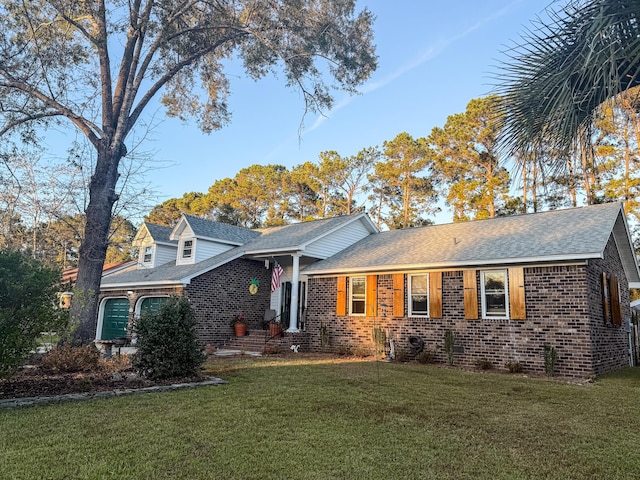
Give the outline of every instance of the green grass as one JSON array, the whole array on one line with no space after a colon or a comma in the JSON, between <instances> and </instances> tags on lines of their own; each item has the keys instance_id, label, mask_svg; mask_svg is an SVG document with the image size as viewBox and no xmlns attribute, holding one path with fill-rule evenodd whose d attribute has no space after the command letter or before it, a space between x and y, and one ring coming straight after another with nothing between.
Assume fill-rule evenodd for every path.
<instances>
[{"instance_id":1,"label":"green grass","mask_svg":"<svg viewBox=\"0 0 640 480\"><path fill-rule=\"evenodd\" d=\"M231 382L226 386L30 408L0 412L0 478L5 479L371 479L415 479L482 478L609 479L640 478L640 369L629 369L584 386L496 373L476 373L425 365L404 365L355 361L326 361L240 358L207 364L211 372Z\"/></svg>"}]
</instances>

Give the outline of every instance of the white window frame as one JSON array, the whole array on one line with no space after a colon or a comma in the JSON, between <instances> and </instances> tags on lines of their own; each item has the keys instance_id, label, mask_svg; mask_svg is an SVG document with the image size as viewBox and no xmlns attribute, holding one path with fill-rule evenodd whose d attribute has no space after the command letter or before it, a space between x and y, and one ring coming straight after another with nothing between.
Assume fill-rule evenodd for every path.
<instances>
[{"instance_id":1,"label":"white window frame","mask_svg":"<svg viewBox=\"0 0 640 480\"><path fill-rule=\"evenodd\" d=\"M429 280L429 273L425 272L424 273L408 274L408 293L407 297L408 305L408 317L419 317L428 318L430 314L430 308L429 287L430 289ZM414 313L413 308L413 303L412 299L413 295L413 278L418 276L422 277L426 277L426 312L418 312Z\"/></svg>"},{"instance_id":2,"label":"white window frame","mask_svg":"<svg viewBox=\"0 0 640 480\"><path fill-rule=\"evenodd\" d=\"M493 269L491 270L481 270L480 273L481 300L482 312L482 319L510 319L509 308L509 294L508 273L507 269ZM485 273L502 273L504 277L505 314L496 315L492 315L487 312L485 285Z\"/></svg>"},{"instance_id":3,"label":"white window frame","mask_svg":"<svg viewBox=\"0 0 640 480\"><path fill-rule=\"evenodd\" d=\"M170 295L164 294L158 294L156 295L148 295L142 296L137 298L134 309L134 317L135 319L139 319L141 315L141 306L144 300L150 298L170 298Z\"/></svg>"},{"instance_id":4,"label":"white window frame","mask_svg":"<svg viewBox=\"0 0 640 480\"><path fill-rule=\"evenodd\" d=\"M194 259L195 241L192 239L187 239L182 242L181 255L182 259ZM186 245L186 244L190 242L189 255L185 255Z\"/></svg>"},{"instance_id":5,"label":"white window frame","mask_svg":"<svg viewBox=\"0 0 640 480\"><path fill-rule=\"evenodd\" d=\"M349 315L354 316L366 316L366 303L367 281L367 276L356 276L354 277L349 277L349 293L348 297L349 305ZM354 295L353 281L356 279L362 279L364 284L364 294L358 294L356 298ZM361 313L353 313L353 304L354 300L361 301L364 306L364 311Z\"/></svg>"},{"instance_id":6,"label":"white window frame","mask_svg":"<svg viewBox=\"0 0 640 480\"><path fill-rule=\"evenodd\" d=\"M153 256L154 250L153 245L148 245L144 247L143 254L143 263L148 264L153 262ZM149 250L149 253L147 253L147 250ZM147 254L148 256L148 261L147 258Z\"/></svg>"}]
</instances>

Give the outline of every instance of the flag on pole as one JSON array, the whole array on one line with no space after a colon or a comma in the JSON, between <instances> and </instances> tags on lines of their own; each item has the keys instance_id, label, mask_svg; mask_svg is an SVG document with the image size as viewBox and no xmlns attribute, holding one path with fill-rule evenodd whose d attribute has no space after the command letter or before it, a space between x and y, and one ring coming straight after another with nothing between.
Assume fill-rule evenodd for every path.
<instances>
[{"instance_id":1,"label":"flag on pole","mask_svg":"<svg viewBox=\"0 0 640 480\"><path fill-rule=\"evenodd\" d=\"M280 278L281 276L284 272L281 266L276 262L275 261L274 264L272 276L271 287L271 291L273 292L277 290L280 286Z\"/></svg>"}]
</instances>

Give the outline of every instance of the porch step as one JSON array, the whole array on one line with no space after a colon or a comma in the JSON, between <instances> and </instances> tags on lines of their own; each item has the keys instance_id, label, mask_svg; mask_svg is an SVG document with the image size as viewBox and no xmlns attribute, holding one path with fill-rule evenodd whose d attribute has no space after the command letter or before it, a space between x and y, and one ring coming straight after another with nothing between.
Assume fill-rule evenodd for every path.
<instances>
[{"instance_id":1,"label":"porch step","mask_svg":"<svg viewBox=\"0 0 640 480\"><path fill-rule=\"evenodd\" d=\"M245 352L263 352L267 345L271 347L277 346L282 349L289 349L291 344L291 339L287 339L286 334L279 338L270 338L268 330L248 330L246 336L240 337L232 336L222 349L228 350L239 350Z\"/></svg>"}]
</instances>

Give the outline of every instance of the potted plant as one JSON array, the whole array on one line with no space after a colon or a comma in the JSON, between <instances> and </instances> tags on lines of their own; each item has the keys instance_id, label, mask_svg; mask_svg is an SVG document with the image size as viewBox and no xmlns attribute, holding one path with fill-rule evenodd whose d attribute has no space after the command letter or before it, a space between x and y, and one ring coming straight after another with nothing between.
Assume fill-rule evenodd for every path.
<instances>
[{"instance_id":1,"label":"potted plant","mask_svg":"<svg viewBox=\"0 0 640 480\"><path fill-rule=\"evenodd\" d=\"M282 323L278 321L274 319L270 321L269 325L269 329L270 337L272 338L281 337L283 328L282 327Z\"/></svg>"},{"instance_id":2,"label":"potted plant","mask_svg":"<svg viewBox=\"0 0 640 480\"><path fill-rule=\"evenodd\" d=\"M246 336L247 332L247 328L246 315L244 314L238 314L233 317L231 324L235 330L235 335L239 337Z\"/></svg>"}]
</instances>

